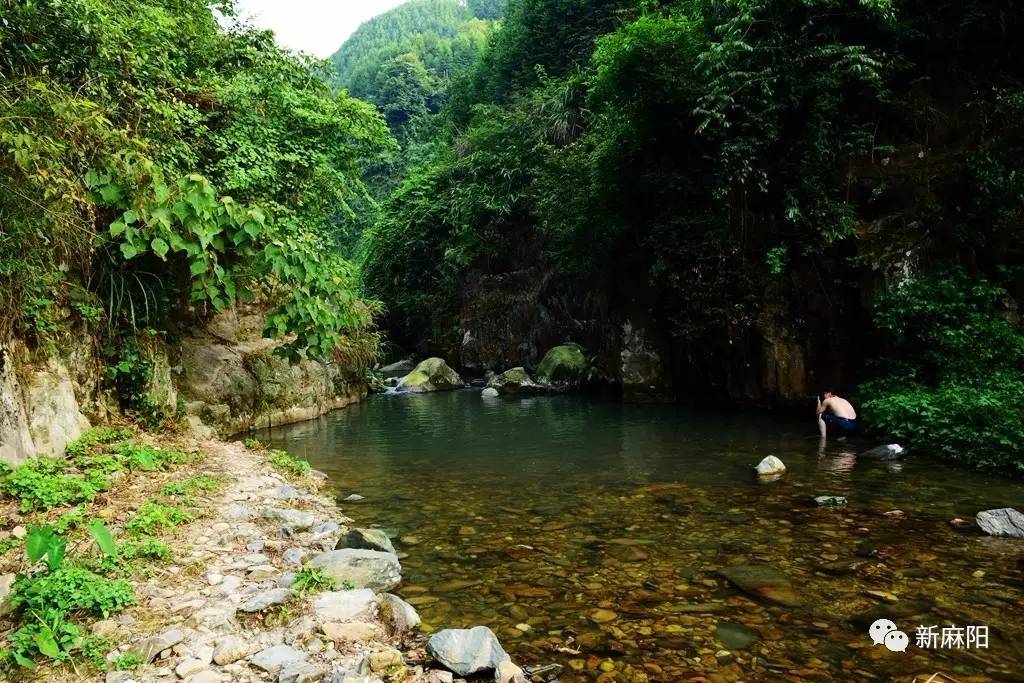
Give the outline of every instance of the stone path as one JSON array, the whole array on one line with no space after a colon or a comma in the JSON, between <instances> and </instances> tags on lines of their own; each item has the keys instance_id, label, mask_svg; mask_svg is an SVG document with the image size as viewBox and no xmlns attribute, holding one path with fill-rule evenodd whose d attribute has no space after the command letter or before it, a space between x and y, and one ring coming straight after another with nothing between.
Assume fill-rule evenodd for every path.
<instances>
[{"instance_id":1,"label":"stone path","mask_svg":"<svg viewBox=\"0 0 1024 683\"><path fill-rule=\"evenodd\" d=\"M210 441L199 444L207 454L202 473L222 475L228 482L221 500L210 507L208 514L181 528L174 538L176 566L137 586L138 608L94 626L94 631L123 643L109 658L131 651L148 663L132 672L107 672L106 683L185 681L191 683L278 681L285 683L377 683L381 681L452 681L451 673L425 668L423 649L409 649L411 631L420 621L413 607L385 590L398 583L399 562L392 553L368 549L334 551L339 539L348 536L350 521L333 500L317 491L322 479L313 473L302 481L289 481L266 463L264 456L239 444ZM332 559L321 566L338 581L337 590L295 594L291 585L302 564L326 554Z\"/></svg>"}]
</instances>

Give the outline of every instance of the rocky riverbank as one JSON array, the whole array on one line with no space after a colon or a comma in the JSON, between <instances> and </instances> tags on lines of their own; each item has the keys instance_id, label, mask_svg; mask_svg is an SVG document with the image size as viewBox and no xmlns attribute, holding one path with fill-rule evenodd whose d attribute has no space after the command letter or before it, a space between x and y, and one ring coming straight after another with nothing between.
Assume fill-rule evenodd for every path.
<instances>
[{"instance_id":1,"label":"rocky riverbank","mask_svg":"<svg viewBox=\"0 0 1024 683\"><path fill-rule=\"evenodd\" d=\"M444 683L475 672L504 682L525 680L488 629L438 631L426 643L414 633L421 620L412 606L388 591L401 583L400 562L384 533L358 529L325 489L326 477L283 453L213 440L176 439L172 445L176 453L192 453L188 468L126 474L106 496L90 503L88 513L106 522L119 543L144 507L188 486L183 482L218 482L218 486L189 488L187 522L161 537L169 548L166 560L131 573L135 605L87 626L88 638L106 644L105 666L83 666L72 653L70 666L51 663L36 671L12 669L10 674L32 680L103 681L109 683L186 681L192 683L276 681L286 683L389 683L393 681ZM30 517L8 510L7 519L20 523L2 534L13 542L24 538ZM9 554L5 559L6 569L23 562ZM13 640L13 630L1 627L0 637ZM21 566L16 570L24 575L41 569Z\"/></svg>"}]
</instances>

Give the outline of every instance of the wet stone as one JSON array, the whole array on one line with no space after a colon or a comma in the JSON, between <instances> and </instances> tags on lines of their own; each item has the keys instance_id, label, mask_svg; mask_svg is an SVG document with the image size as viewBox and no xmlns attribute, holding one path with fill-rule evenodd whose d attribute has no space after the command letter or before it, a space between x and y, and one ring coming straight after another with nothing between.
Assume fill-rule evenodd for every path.
<instances>
[{"instance_id":1,"label":"wet stone","mask_svg":"<svg viewBox=\"0 0 1024 683\"><path fill-rule=\"evenodd\" d=\"M767 601L790 607L800 606L802 601L790 582L782 573L771 567L764 565L737 565L718 570L719 574L748 594L761 598Z\"/></svg>"}]
</instances>

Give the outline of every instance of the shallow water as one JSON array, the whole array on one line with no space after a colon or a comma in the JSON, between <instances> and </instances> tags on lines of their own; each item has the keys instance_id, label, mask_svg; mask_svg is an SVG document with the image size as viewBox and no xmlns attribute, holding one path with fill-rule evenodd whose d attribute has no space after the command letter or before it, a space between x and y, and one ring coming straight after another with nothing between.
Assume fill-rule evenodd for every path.
<instances>
[{"instance_id":1,"label":"shallow water","mask_svg":"<svg viewBox=\"0 0 1024 683\"><path fill-rule=\"evenodd\" d=\"M820 447L812 419L795 424L759 414L702 413L671 406L629 405L572 398L487 399L470 390L437 394L376 396L317 420L258 433L260 439L304 457L331 476L340 498L356 492L366 499L343 507L359 524L394 530L406 581L397 592L416 606L428 628L490 625L519 664L564 664L563 681L659 681L892 680L907 681L941 671L961 680L1024 680L1024 541L986 538L973 527L951 526L954 517L970 520L979 509L1024 505L1024 488L1015 482L966 471L920 455L896 463L858 462L854 453L872 444L836 441ZM775 568L794 588L785 606L742 592L717 573L720 568L753 564ZM989 648L919 648L914 642L916 626L989 626ZM911 639L903 654L872 643L866 626L876 617L889 616ZM789 470L779 482L757 483L751 468L769 453L782 458ZM818 509L812 499L824 494L848 497L846 509Z\"/></svg>"}]
</instances>

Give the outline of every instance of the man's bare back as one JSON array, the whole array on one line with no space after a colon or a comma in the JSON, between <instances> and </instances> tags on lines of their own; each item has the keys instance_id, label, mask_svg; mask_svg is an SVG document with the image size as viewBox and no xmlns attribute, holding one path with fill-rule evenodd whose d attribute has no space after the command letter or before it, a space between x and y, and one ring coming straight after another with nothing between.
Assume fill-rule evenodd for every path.
<instances>
[{"instance_id":1,"label":"man's bare back","mask_svg":"<svg viewBox=\"0 0 1024 683\"><path fill-rule=\"evenodd\" d=\"M816 415L820 434L823 439L826 435L827 425L831 425L843 434L848 434L857 429L857 413L849 401L826 391L824 395L824 400L818 399L816 411Z\"/></svg>"}]
</instances>

